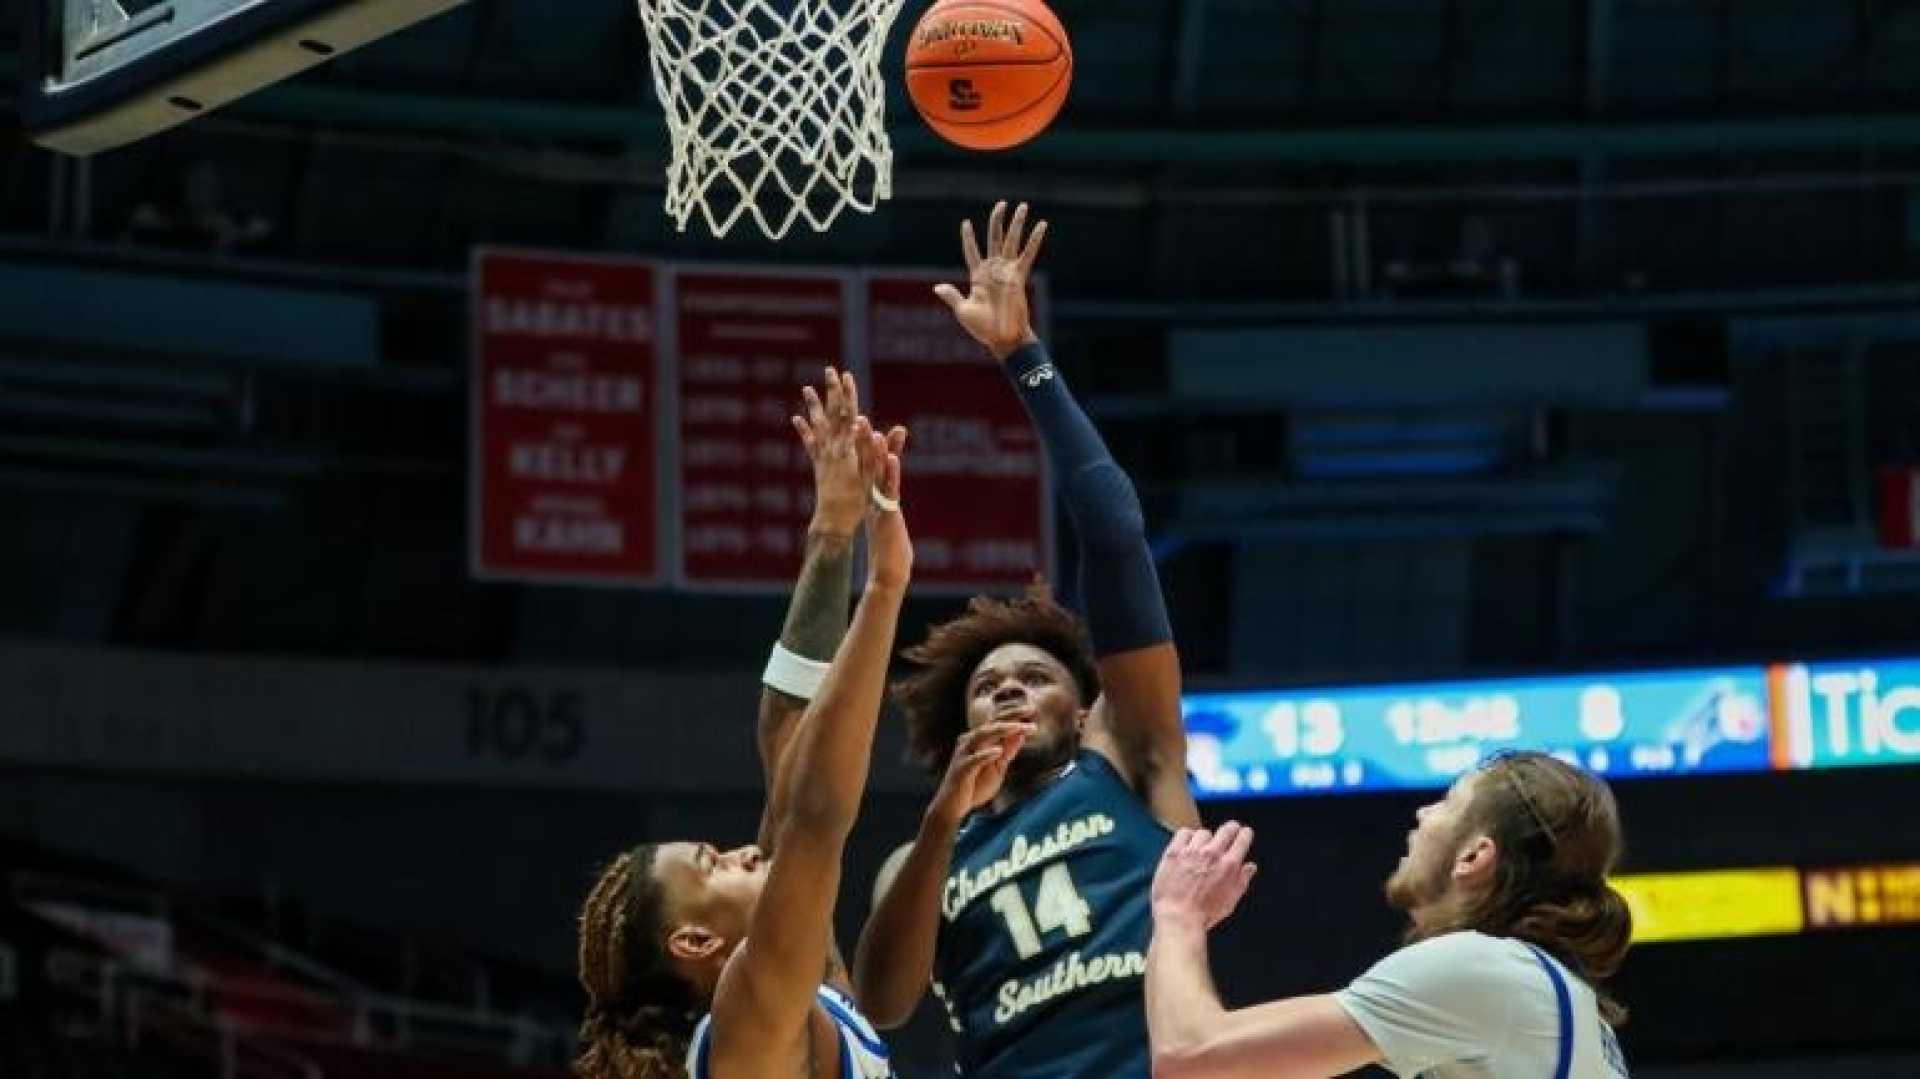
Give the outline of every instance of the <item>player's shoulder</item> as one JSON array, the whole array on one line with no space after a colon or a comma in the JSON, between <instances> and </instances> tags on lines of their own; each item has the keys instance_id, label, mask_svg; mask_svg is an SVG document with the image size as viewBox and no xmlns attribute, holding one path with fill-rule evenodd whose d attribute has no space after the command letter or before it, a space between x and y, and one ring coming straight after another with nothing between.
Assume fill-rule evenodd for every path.
<instances>
[{"instance_id":1,"label":"player's shoulder","mask_svg":"<svg viewBox=\"0 0 1920 1079\"><path fill-rule=\"evenodd\" d=\"M1525 942L1466 930L1437 935L1406 946L1384 958L1369 973L1370 977L1452 991L1504 985L1537 976L1536 961Z\"/></svg>"},{"instance_id":2,"label":"player's shoulder","mask_svg":"<svg viewBox=\"0 0 1920 1079\"><path fill-rule=\"evenodd\" d=\"M1405 947L1400 952L1458 960L1479 958L1503 960L1526 957L1529 953L1525 944L1515 939L1495 936L1473 930L1458 930L1427 938Z\"/></svg>"}]
</instances>

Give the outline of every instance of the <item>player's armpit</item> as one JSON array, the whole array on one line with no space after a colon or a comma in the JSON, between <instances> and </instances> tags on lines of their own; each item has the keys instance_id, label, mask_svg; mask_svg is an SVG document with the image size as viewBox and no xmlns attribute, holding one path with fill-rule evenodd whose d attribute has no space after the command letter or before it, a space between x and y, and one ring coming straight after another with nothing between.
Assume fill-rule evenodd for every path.
<instances>
[{"instance_id":1,"label":"player's armpit","mask_svg":"<svg viewBox=\"0 0 1920 1079\"><path fill-rule=\"evenodd\" d=\"M874 905L856 946L853 978L854 997L863 1014L879 1029L894 1029L910 1021L931 980L939 922L938 899L951 854L952 832L938 822L926 822L916 840L897 851L875 885Z\"/></svg>"},{"instance_id":2,"label":"player's armpit","mask_svg":"<svg viewBox=\"0 0 1920 1079\"><path fill-rule=\"evenodd\" d=\"M779 795L785 788L780 774L793 733L807 705L807 701L763 686L757 714L756 741L761 761L766 799L756 841L766 856L771 857L775 850L775 827L786 811Z\"/></svg>"},{"instance_id":3,"label":"player's armpit","mask_svg":"<svg viewBox=\"0 0 1920 1079\"><path fill-rule=\"evenodd\" d=\"M1301 1079L1318 1079L1342 1075L1381 1060L1381 1052L1331 994L1288 999L1226 1013L1213 1030L1185 1044L1154 1046L1153 1072L1156 1079L1236 1079L1284 1075Z\"/></svg>"},{"instance_id":4,"label":"player's armpit","mask_svg":"<svg viewBox=\"0 0 1920 1079\"><path fill-rule=\"evenodd\" d=\"M1197 826L1200 818L1186 777L1186 736L1181 707L1181 678L1178 653L1171 641L1099 658L1102 693L1092 720L1095 730L1106 733L1118 758L1115 763L1158 820L1172 828Z\"/></svg>"},{"instance_id":5,"label":"player's armpit","mask_svg":"<svg viewBox=\"0 0 1920 1079\"><path fill-rule=\"evenodd\" d=\"M767 1051L782 1038L800 1038L814 1009L815 992L829 948L831 915L839 884L843 837L829 830L789 826L782 829L782 857L774 860L746 937L724 967L712 1001L713 1059L717 1074L749 1074L779 1056Z\"/></svg>"}]
</instances>

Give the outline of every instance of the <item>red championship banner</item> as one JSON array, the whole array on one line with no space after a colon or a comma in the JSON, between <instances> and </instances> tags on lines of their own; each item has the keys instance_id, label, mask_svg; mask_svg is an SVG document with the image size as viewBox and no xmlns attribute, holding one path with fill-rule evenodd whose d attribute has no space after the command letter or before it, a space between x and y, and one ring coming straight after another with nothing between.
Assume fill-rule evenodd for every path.
<instances>
[{"instance_id":1,"label":"red championship banner","mask_svg":"<svg viewBox=\"0 0 1920 1079\"><path fill-rule=\"evenodd\" d=\"M677 345L678 463L680 530L680 582L690 587L753 591L790 589L796 571L813 499L811 468L788 418L799 409L801 384L819 385L825 365L849 368L850 278L834 272L687 269L675 271L671 287Z\"/></svg>"},{"instance_id":2,"label":"red championship banner","mask_svg":"<svg viewBox=\"0 0 1920 1079\"><path fill-rule=\"evenodd\" d=\"M871 275L865 283L872 414L882 424L904 423L911 429L904 491L915 545L914 585L915 591L1008 591L1026 586L1037 573L1053 578L1051 505L1041 447L1023 407L990 356L957 326L948 308L931 293L933 285L944 280L964 284L964 278L929 274ZM1045 326L1038 302L1043 293L1036 280L1036 325Z\"/></svg>"},{"instance_id":3,"label":"red championship banner","mask_svg":"<svg viewBox=\"0 0 1920 1079\"><path fill-rule=\"evenodd\" d=\"M1920 547L1920 469L1909 465L1884 466L1878 471L1880 539L1881 546L1888 548L1909 549Z\"/></svg>"},{"instance_id":4,"label":"red championship banner","mask_svg":"<svg viewBox=\"0 0 1920 1079\"><path fill-rule=\"evenodd\" d=\"M478 577L589 583L654 583L662 577L657 538L656 270L647 262L509 250L480 250L473 264L470 450L470 541L473 572Z\"/></svg>"}]
</instances>

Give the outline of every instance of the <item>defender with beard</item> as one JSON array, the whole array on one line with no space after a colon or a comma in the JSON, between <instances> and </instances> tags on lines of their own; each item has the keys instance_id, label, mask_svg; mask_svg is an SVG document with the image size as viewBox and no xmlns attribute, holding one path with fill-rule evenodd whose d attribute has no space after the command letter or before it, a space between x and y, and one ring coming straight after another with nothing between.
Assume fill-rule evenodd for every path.
<instances>
[{"instance_id":1,"label":"defender with beard","mask_svg":"<svg viewBox=\"0 0 1920 1079\"><path fill-rule=\"evenodd\" d=\"M877 902L856 951L854 985L868 1017L883 1028L904 1024L931 985L958 1036L957 1059L963 1075L997 1077L1092 1075L1145 1079L1150 1070L1142 990L1150 923L1147 894L1153 868L1173 828L1199 820L1187 781L1178 663L1136 493L1050 362L1030 325L1025 286L1047 228L1042 221L1023 239L1028 207L1021 204L1006 227L1003 202L991 212L985 256L967 222L960 231L971 284L966 296L949 285L937 290L963 327L1001 362L1045 445L1050 474L1077 528L1086 624L1039 592L1011 601L975 598L965 613L904 654L921 668L895 687L914 757L941 781L916 837L876 888Z\"/></svg>"},{"instance_id":2,"label":"defender with beard","mask_svg":"<svg viewBox=\"0 0 1920 1079\"><path fill-rule=\"evenodd\" d=\"M1625 1014L1598 986L1617 969L1629 945L1632 918L1623 898L1606 883L1622 845L1617 806L1604 781L1543 753L1503 755L1457 781L1443 800L1420 809L1406 852L1385 886L1389 902L1409 915L1407 943L1341 991L1226 1011L1211 983L1205 934L1233 911L1253 874L1250 830L1231 822L1214 833L1182 830L1168 846L1153 884L1154 933L1146 985L1156 1075L1168 1079L1268 1076L1327 1077L1377 1063L1403 1077L1449 1079L1624 1079L1629 1074L1612 1029Z\"/></svg>"}]
</instances>

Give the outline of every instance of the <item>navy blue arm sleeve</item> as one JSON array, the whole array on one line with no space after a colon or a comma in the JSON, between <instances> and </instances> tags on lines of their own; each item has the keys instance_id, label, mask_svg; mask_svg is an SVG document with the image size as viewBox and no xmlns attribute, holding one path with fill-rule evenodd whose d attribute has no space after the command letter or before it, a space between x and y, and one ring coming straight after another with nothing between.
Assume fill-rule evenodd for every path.
<instances>
[{"instance_id":1,"label":"navy blue arm sleeve","mask_svg":"<svg viewBox=\"0 0 1920 1079\"><path fill-rule=\"evenodd\" d=\"M1036 342L1012 353L1004 367L1040 435L1053 480L1073 520L1080 539L1080 593L1097 655L1104 657L1171 641L1171 628L1146 533L1142 510L1134 485L1115 462L1096 429L1071 394L1060 372L1053 366L1044 345Z\"/></svg>"}]
</instances>

